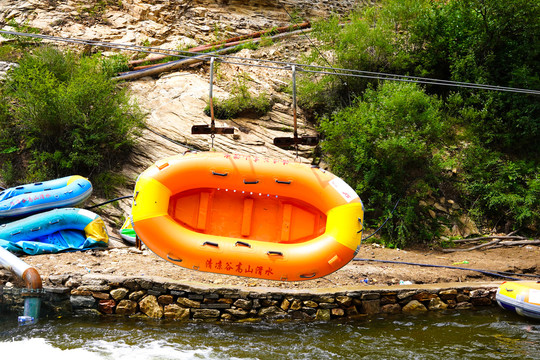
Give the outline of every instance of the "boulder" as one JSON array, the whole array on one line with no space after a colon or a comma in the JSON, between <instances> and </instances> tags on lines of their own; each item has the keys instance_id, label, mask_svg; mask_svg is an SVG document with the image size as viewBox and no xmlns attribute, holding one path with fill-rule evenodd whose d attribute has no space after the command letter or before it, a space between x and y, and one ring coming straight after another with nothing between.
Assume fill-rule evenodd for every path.
<instances>
[{"instance_id":1,"label":"boulder","mask_svg":"<svg viewBox=\"0 0 540 360\"><path fill-rule=\"evenodd\" d=\"M117 301L124 299L129 292L129 290L125 288L119 288L111 290L110 294L113 299Z\"/></svg>"},{"instance_id":2,"label":"boulder","mask_svg":"<svg viewBox=\"0 0 540 360\"><path fill-rule=\"evenodd\" d=\"M139 302L139 306L142 313L143 313L149 317L158 319L163 317L163 309L159 304L155 295L148 295Z\"/></svg>"},{"instance_id":3,"label":"boulder","mask_svg":"<svg viewBox=\"0 0 540 360\"><path fill-rule=\"evenodd\" d=\"M429 310L420 302L416 300L413 300L409 302L402 308L403 313L425 312Z\"/></svg>"},{"instance_id":4,"label":"boulder","mask_svg":"<svg viewBox=\"0 0 540 360\"><path fill-rule=\"evenodd\" d=\"M179 297L176 302L177 302L178 305L185 308L199 308L201 307L201 303L197 301L191 300L187 298Z\"/></svg>"},{"instance_id":5,"label":"boulder","mask_svg":"<svg viewBox=\"0 0 540 360\"><path fill-rule=\"evenodd\" d=\"M169 304L164 307L164 316L166 319L179 320L188 320L190 315L190 310L185 308L183 308L175 304Z\"/></svg>"},{"instance_id":6,"label":"boulder","mask_svg":"<svg viewBox=\"0 0 540 360\"><path fill-rule=\"evenodd\" d=\"M442 301L439 297L435 297L437 298L432 298L429 302L428 309L431 310L444 310L448 308L448 305Z\"/></svg>"},{"instance_id":7,"label":"boulder","mask_svg":"<svg viewBox=\"0 0 540 360\"><path fill-rule=\"evenodd\" d=\"M132 315L136 313L137 309L137 303L134 301L125 299L120 301L116 307L116 309L115 313L121 315Z\"/></svg>"},{"instance_id":8,"label":"boulder","mask_svg":"<svg viewBox=\"0 0 540 360\"><path fill-rule=\"evenodd\" d=\"M284 311L276 306L272 306L268 307L260 308L259 312L259 316L265 318L270 318L283 317L287 316L287 312Z\"/></svg>"},{"instance_id":9,"label":"boulder","mask_svg":"<svg viewBox=\"0 0 540 360\"><path fill-rule=\"evenodd\" d=\"M98 304L98 310L103 313L106 314L113 314L115 309L116 303L114 300L110 299L108 300L100 300Z\"/></svg>"},{"instance_id":10,"label":"boulder","mask_svg":"<svg viewBox=\"0 0 540 360\"><path fill-rule=\"evenodd\" d=\"M397 314L401 313L401 306L398 304L387 304L381 307L381 313L392 314Z\"/></svg>"}]
</instances>

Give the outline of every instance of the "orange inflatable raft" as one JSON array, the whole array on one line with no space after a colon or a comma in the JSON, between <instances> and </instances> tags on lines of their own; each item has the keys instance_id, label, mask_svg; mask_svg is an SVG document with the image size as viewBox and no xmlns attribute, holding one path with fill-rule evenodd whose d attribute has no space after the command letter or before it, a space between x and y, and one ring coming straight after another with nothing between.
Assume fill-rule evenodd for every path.
<instances>
[{"instance_id":1,"label":"orange inflatable raft","mask_svg":"<svg viewBox=\"0 0 540 360\"><path fill-rule=\"evenodd\" d=\"M147 247L164 259L186 268L210 272L274 280L295 281L322 277L339 269L350 261L358 251L362 235L363 205L356 193L341 179L323 169L289 161L219 153L187 153L159 161L140 175L135 186L132 210L132 221L134 230Z\"/></svg>"}]
</instances>

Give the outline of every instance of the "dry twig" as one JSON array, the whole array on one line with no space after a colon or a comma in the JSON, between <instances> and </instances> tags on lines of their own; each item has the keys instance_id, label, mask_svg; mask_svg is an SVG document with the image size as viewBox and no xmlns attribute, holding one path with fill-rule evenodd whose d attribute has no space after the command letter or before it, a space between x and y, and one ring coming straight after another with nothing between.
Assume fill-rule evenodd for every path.
<instances>
[{"instance_id":1,"label":"dry twig","mask_svg":"<svg viewBox=\"0 0 540 360\"><path fill-rule=\"evenodd\" d=\"M506 246L534 245L540 245L540 239L529 240L507 241L502 241L501 237L487 243L474 246L470 248L462 249L443 249L443 252L462 252L475 250L483 248L488 249L496 248Z\"/></svg>"}]
</instances>

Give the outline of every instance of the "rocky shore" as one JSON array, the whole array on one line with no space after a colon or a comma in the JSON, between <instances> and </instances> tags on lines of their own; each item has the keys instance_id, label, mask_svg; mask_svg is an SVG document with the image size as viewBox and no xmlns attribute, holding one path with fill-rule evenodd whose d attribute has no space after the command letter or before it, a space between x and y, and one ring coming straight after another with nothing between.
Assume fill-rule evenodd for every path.
<instances>
[{"instance_id":1,"label":"rocky shore","mask_svg":"<svg viewBox=\"0 0 540 360\"><path fill-rule=\"evenodd\" d=\"M495 294L499 283L452 283L437 285L406 285L390 287L344 287L303 290L254 287L223 287L214 285L190 283L161 278L122 277L107 275L88 274L81 277L71 277L67 275L60 275L48 279L57 285L53 287L46 287L38 293L29 294L14 287L0 288L0 306L8 311L21 312L25 295L41 296L43 316L82 315L104 316L108 315L125 316L143 316L152 318L185 321L234 321L239 322L267 320L283 320L328 321L342 319L356 320L377 314L421 313L427 311L466 310L495 305Z\"/></svg>"},{"instance_id":2,"label":"rocky shore","mask_svg":"<svg viewBox=\"0 0 540 360\"><path fill-rule=\"evenodd\" d=\"M138 316L186 321L258 321L262 319L321 320L357 319L379 314L462 310L495 305L494 297L497 286L503 281L493 282L475 272L408 267L396 264L375 265L371 263L351 264L323 279L302 284L256 282L251 279L185 271L149 254L116 249L100 252L68 253L24 258L41 273L44 280L44 290L38 294L42 299L42 315L49 316L72 314L107 316ZM39 29L41 34L159 47L166 49L184 48L292 23L289 13L310 21L334 13L343 13L365 1L309 0L283 0L280 7L273 1L204 0L150 1L137 0L111 1L32 0L26 1L6 0L0 8L0 22L6 24L12 21ZM210 138L190 135L191 125L208 123L209 119L203 112L208 97L209 75L207 65L153 78L144 78L127 85L136 100L148 113L147 125L130 159L118 172L126 178L126 185L117 195L130 195L137 175L156 160L191 149L208 150ZM243 117L226 122L236 128L235 135L215 137L215 149L219 151L292 159L295 153L272 146L272 139L279 136L290 136L293 123L291 96L281 89L291 81L290 70L261 69L221 63L215 79L214 94L223 98L229 95L230 86L241 73L249 80L249 90L255 93L267 92L274 103L271 112L260 118ZM497 249L464 253L447 254L431 249L419 252L382 249L363 245L359 256L366 258L428 263L444 265L468 263L470 267L537 275L540 266L539 248L530 246L513 249ZM434 198L419 205L431 207L431 217L444 217L451 224L444 235L465 237L479 232L469 218L459 216L460 205L452 199ZM303 35L253 51L244 48L238 57L294 61L312 47ZM24 294L8 275L0 271L0 311L21 312ZM126 215L130 213L131 200L124 200L114 204L101 207L96 211L104 218L110 235L116 233ZM299 111L299 132L312 135L316 130ZM309 162L313 149L300 147L300 161ZM417 284L402 286L397 284L402 280L411 280ZM11 63L0 65L0 73L5 72ZM108 199L93 198L94 205ZM100 8L98 3L106 3L108 7Z\"/></svg>"}]
</instances>

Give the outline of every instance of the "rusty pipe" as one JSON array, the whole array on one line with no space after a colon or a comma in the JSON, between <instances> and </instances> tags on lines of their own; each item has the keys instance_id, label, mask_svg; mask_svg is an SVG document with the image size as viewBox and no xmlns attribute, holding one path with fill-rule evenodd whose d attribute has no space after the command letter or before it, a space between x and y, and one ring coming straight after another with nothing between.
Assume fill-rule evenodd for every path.
<instances>
[{"instance_id":1,"label":"rusty pipe","mask_svg":"<svg viewBox=\"0 0 540 360\"><path fill-rule=\"evenodd\" d=\"M28 324L34 324L38 319L41 306L41 300L38 293L42 290L42 281L41 277L36 269L32 267L4 248L0 247L0 265L8 269L21 278L22 278L25 283L27 292L22 294L24 298L24 312L23 316L19 316L19 324L23 325Z\"/></svg>"},{"instance_id":2,"label":"rusty pipe","mask_svg":"<svg viewBox=\"0 0 540 360\"><path fill-rule=\"evenodd\" d=\"M224 44L229 43L236 42L248 39L258 38L268 34L273 35L289 32L291 32L295 30L307 28L311 26L310 22L303 22L305 23L293 25L275 28L269 29L248 34L234 37L224 40L215 42L210 44L202 45L189 49L190 52L199 52L211 48L215 46Z\"/></svg>"},{"instance_id":3,"label":"rusty pipe","mask_svg":"<svg viewBox=\"0 0 540 360\"><path fill-rule=\"evenodd\" d=\"M36 269L27 264L16 256L4 248L0 247L0 265L8 269L18 276L24 280L27 289L34 290L38 290L42 289L42 282L41 277Z\"/></svg>"}]
</instances>

